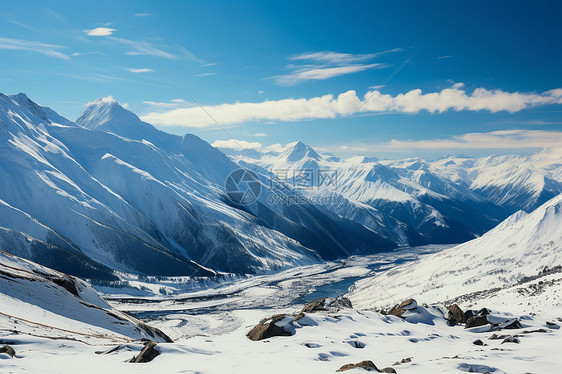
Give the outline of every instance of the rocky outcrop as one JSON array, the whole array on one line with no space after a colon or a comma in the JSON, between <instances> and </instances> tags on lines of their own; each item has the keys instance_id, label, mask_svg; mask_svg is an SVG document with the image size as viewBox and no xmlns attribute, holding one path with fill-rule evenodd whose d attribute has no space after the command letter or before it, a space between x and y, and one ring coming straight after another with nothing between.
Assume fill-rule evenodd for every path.
<instances>
[{"instance_id":1,"label":"rocky outcrop","mask_svg":"<svg viewBox=\"0 0 562 374\"><path fill-rule=\"evenodd\" d=\"M378 369L377 367L372 361L368 360L365 360L358 363L352 364L348 364L344 365L337 370L335 371L337 372L341 372L354 369L359 368L363 369L367 371L373 371L383 373L396 373L395 369L391 367L387 367L382 369Z\"/></svg>"},{"instance_id":2,"label":"rocky outcrop","mask_svg":"<svg viewBox=\"0 0 562 374\"><path fill-rule=\"evenodd\" d=\"M450 325L455 325L459 324L466 323L467 319L466 315L465 314L462 310L457 304L454 304L448 307L447 320Z\"/></svg>"},{"instance_id":3,"label":"rocky outcrop","mask_svg":"<svg viewBox=\"0 0 562 374\"><path fill-rule=\"evenodd\" d=\"M0 348L0 354L8 354L9 356L13 358L14 357L16 353L14 349L9 345L5 345L1 347Z\"/></svg>"},{"instance_id":4,"label":"rocky outcrop","mask_svg":"<svg viewBox=\"0 0 562 374\"><path fill-rule=\"evenodd\" d=\"M417 303L414 299L407 299L400 304L395 306L389 311L384 314L392 315L400 317L408 310L410 310L416 308L418 304Z\"/></svg>"},{"instance_id":5,"label":"rocky outcrop","mask_svg":"<svg viewBox=\"0 0 562 374\"><path fill-rule=\"evenodd\" d=\"M247 336L250 340L257 341L277 336L289 336L293 335L293 332L287 328L288 323L290 326L294 320L294 318L286 314L278 314L262 320L247 333Z\"/></svg>"},{"instance_id":6,"label":"rocky outcrop","mask_svg":"<svg viewBox=\"0 0 562 374\"><path fill-rule=\"evenodd\" d=\"M465 328L472 328L476 327L489 326L489 330L516 329L522 328L520 321L516 318L511 318L505 319L505 317L494 315L492 311L486 308L483 308L477 312L469 310L464 315L472 315L466 320Z\"/></svg>"},{"instance_id":7,"label":"rocky outcrop","mask_svg":"<svg viewBox=\"0 0 562 374\"><path fill-rule=\"evenodd\" d=\"M515 336L508 336L503 340L501 344L508 343L515 343L519 344L520 342L519 338Z\"/></svg>"},{"instance_id":8,"label":"rocky outcrop","mask_svg":"<svg viewBox=\"0 0 562 374\"><path fill-rule=\"evenodd\" d=\"M337 372L341 372L358 368L360 368L364 369L368 371L373 371L380 372L380 371L372 361L368 360L365 360L358 363L352 364L348 364L344 365L337 370L335 371Z\"/></svg>"},{"instance_id":9,"label":"rocky outcrop","mask_svg":"<svg viewBox=\"0 0 562 374\"><path fill-rule=\"evenodd\" d=\"M328 297L315 300L305 305L301 311L301 313L313 313L319 311L330 311L334 312L343 309L351 309L352 307L351 301L345 297L341 296L334 299Z\"/></svg>"},{"instance_id":10,"label":"rocky outcrop","mask_svg":"<svg viewBox=\"0 0 562 374\"><path fill-rule=\"evenodd\" d=\"M150 362L155 358L160 355L160 352L154 348L157 346L157 343L153 341L147 341L144 347L138 355L134 357L130 360L130 363L145 363Z\"/></svg>"},{"instance_id":11,"label":"rocky outcrop","mask_svg":"<svg viewBox=\"0 0 562 374\"><path fill-rule=\"evenodd\" d=\"M487 316L473 316L468 319L465 325L465 328L469 328L483 326L489 324L490 324L488 320Z\"/></svg>"}]
</instances>

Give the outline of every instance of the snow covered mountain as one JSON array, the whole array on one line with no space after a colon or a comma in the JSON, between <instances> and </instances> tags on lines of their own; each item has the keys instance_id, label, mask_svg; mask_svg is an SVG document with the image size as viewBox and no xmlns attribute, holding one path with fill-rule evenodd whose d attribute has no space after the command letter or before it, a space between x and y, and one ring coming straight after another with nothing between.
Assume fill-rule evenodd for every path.
<instances>
[{"instance_id":1,"label":"snow covered mountain","mask_svg":"<svg viewBox=\"0 0 562 374\"><path fill-rule=\"evenodd\" d=\"M530 156L493 156L482 158L472 158L464 156L446 156L436 160L413 158L402 160L380 160L360 155L341 160L330 154L321 154L301 142L289 144L282 152L267 151L258 155L224 149L238 163L254 163L273 173L284 176L289 184L298 184L298 173L313 174L327 169L338 174L335 188L322 188L316 180L312 181L313 188L303 192L318 201L326 208L339 215L363 224L396 243L414 245L430 243L458 243L480 236L517 210L530 211L556 195L562 192L562 149L547 149Z\"/></svg>"},{"instance_id":2,"label":"snow covered mountain","mask_svg":"<svg viewBox=\"0 0 562 374\"><path fill-rule=\"evenodd\" d=\"M99 99L89 104L77 124L62 118L50 109L38 105L22 94L12 96L0 95L0 207L3 213L0 219L2 230L0 249L61 269L69 270L65 264L72 258L82 265L71 274L111 280L113 270L143 274L208 276L220 272L250 273L337 258L359 252L373 252L394 248L396 244L358 223L341 217L320 206L306 203L298 204L271 203L269 197L274 193L267 189L269 173L261 173L262 191L258 200L242 209L231 202L224 192L224 183L229 174L239 167L221 152L194 135L176 136L161 132L124 109L115 100ZM297 196L299 192L288 189L286 193Z\"/></svg>"},{"instance_id":3,"label":"snow covered mountain","mask_svg":"<svg viewBox=\"0 0 562 374\"><path fill-rule=\"evenodd\" d=\"M520 211L513 214L499 225L481 237L460 245L397 267L370 278L359 281L349 295L354 305L362 308L385 307L412 296L419 302L431 303L444 302L460 296L491 292L505 287L519 284L542 274L557 273L559 279L562 263L562 193L545 203L530 214ZM558 288L562 287L561 282L555 283Z\"/></svg>"},{"instance_id":4,"label":"snow covered mountain","mask_svg":"<svg viewBox=\"0 0 562 374\"><path fill-rule=\"evenodd\" d=\"M469 240L488 231L509 214L509 210L480 195L468 187L431 171L420 161L398 166L386 165L381 161L360 155L347 159L341 160L331 155L322 155L303 143L298 142L289 146L282 153L265 153L260 158L247 157L240 153L231 153L232 158L245 165L255 163L277 175L283 174L290 185L298 185L299 173L306 172L314 175L323 171L331 171L337 175L337 180L330 189L324 187L321 180L313 180L311 187L302 192L320 203L327 209L343 217L356 221L401 245L415 245L431 243L456 243Z\"/></svg>"},{"instance_id":5,"label":"snow covered mountain","mask_svg":"<svg viewBox=\"0 0 562 374\"><path fill-rule=\"evenodd\" d=\"M553 197L562 192L562 148L547 149L529 156L506 155L502 156L492 156L480 158L472 158L464 156L446 156L438 160L412 159L393 161L381 161L386 165L394 168L416 170L423 170L433 173L462 187L467 188L482 198L506 209L512 213L518 210L531 211Z\"/></svg>"}]
</instances>

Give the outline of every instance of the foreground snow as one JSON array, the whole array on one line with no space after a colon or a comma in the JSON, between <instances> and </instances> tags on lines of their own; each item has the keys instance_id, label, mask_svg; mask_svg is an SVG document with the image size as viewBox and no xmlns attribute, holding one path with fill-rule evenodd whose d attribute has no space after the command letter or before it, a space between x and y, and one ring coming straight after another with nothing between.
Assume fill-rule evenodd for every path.
<instances>
[{"instance_id":1,"label":"foreground snow","mask_svg":"<svg viewBox=\"0 0 562 374\"><path fill-rule=\"evenodd\" d=\"M551 309L548 316L523 317L524 330L510 330L510 334L540 329L547 331L522 334L519 344L487 339L493 334L470 331L460 326L447 326L438 308L429 308L422 323L411 323L394 316L384 316L377 313L348 310L337 313L310 314L297 325L295 336L277 337L255 342L248 339L245 335L257 321L272 314L272 310L238 311L236 316L244 321L241 327L228 334L217 336L197 336L172 343L159 344L156 348L162 353L151 362L144 364L132 364L127 362L143 348L140 343L128 343L114 353L102 355L94 353L112 348L115 344L92 346L68 340L55 340L12 334L3 335L2 341L11 341L17 353L15 358L0 360L1 372L82 373L117 372L122 373L225 373L311 373L334 372L344 364L371 360L380 368L388 367L401 360L411 358L411 362L393 366L398 373L446 373L465 372L522 373L526 372L549 373L557 372L562 362L559 350L562 339L561 331L545 324L555 316L562 316L562 308ZM479 338L487 345L477 346L472 343ZM363 372L362 368L351 372ZM358 345L365 348L354 348Z\"/></svg>"}]
</instances>

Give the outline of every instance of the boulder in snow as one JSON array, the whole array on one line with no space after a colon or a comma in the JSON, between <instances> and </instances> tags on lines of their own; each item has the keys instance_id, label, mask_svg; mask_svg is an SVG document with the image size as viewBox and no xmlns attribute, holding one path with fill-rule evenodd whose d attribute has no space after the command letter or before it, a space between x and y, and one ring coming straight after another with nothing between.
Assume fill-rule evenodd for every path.
<instances>
[{"instance_id":1,"label":"boulder in snow","mask_svg":"<svg viewBox=\"0 0 562 374\"><path fill-rule=\"evenodd\" d=\"M344 365L337 370L335 371L337 372L341 372L358 368L360 368L364 369L368 371L373 371L380 372L380 371L372 361L368 360L365 360L358 363L352 364L348 364Z\"/></svg>"},{"instance_id":2,"label":"boulder in snow","mask_svg":"<svg viewBox=\"0 0 562 374\"><path fill-rule=\"evenodd\" d=\"M14 357L15 355L16 354L14 349L9 345L5 345L1 347L0 348L0 354L5 353L9 355L10 357Z\"/></svg>"},{"instance_id":3,"label":"boulder in snow","mask_svg":"<svg viewBox=\"0 0 562 374\"><path fill-rule=\"evenodd\" d=\"M147 341L144 347L138 355L132 358L130 362L133 363L145 363L150 362L161 353L157 350L155 348L157 344L155 341Z\"/></svg>"},{"instance_id":4,"label":"boulder in snow","mask_svg":"<svg viewBox=\"0 0 562 374\"><path fill-rule=\"evenodd\" d=\"M290 336L294 334L294 330L292 325L294 318L286 314L278 314L262 320L253 328L248 332L247 336L250 340L257 341L270 338L276 336Z\"/></svg>"}]
</instances>

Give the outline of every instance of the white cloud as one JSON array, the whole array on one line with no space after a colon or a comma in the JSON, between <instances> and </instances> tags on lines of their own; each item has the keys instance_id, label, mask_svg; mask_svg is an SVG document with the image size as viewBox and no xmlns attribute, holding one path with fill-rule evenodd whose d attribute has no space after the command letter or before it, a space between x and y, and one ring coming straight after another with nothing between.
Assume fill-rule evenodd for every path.
<instances>
[{"instance_id":1,"label":"white cloud","mask_svg":"<svg viewBox=\"0 0 562 374\"><path fill-rule=\"evenodd\" d=\"M288 86L295 85L308 80L324 80L339 76L377 68L378 69L390 66L382 63L364 63L367 61L388 53L401 51L400 47L393 49L380 52L367 54L356 54L342 53L330 51L314 52L308 52L288 57L290 61L305 62L307 64L287 66L292 70L290 73L272 77L278 85Z\"/></svg>"},{"instance_id":2,"label":"white cloud","mask_svg":"<svg viewBox=\"0 0 562 374\"><path fill-rule=\"evenodd\" d=\"M183 99L173 99L169 101L171 102L163 102L145 101L142 103L149 105L154 109L161 109L180 108L193 107L193 104L188 103L188 102Z\"/></svg>"},{"instance_id":3,"label":"white cloud","mask_svg":"<svg viewBox=\"0 0 562 374\"><path fill-rule=\"evenodd\" d=\"M562 141L562 131L522 130L505 130L483 133L469 133L448 138L433 139L427 140L391 140L390 142L371 144L365 144L357 143L338 148L359 152L392 151L402 151L416 149L427 149L431 150L444 149L456 150L463 149L467 150L472 149L526 149L552 147L553 148L560 148Z\"/></svg>"},{"instance_id":4,"label":"white cloud","mask_svg":"<svg viewBox=\"0 0 562 374\"><path fill-rule=\"evenodd\" d=\"M27 51L34 52L46 55L57 58L69 60L71 58L57 50L65 48L65 47L58 45L48 44L35 41L22 40L18 39L0 38L0 49L17 50Z\"/></svg>"},{"instance_id":5,"label":"white cloud","mask_svg":"<svg viewBox=\"0 0 562 374\"><path fill-rule=\"evenodd\" d=\"M87 107L101 103L112 103L117 101L110 95L109 95L105 97L100 97L87 103L86 105Z\"/></svg>"},{"instance_id":6,"label":"white cloud","mask_svg":"<svg viewBox=\"0 0 562 374\"><path fill-rule=\"evenodd\" d=\"M535 93L508 92L500 90L490 90L479 88L470 93L459 87L424 94L420 89L415 89L403 94L393 96L381 93L377 90L367 92L362 98L358 97L355 91L351 90L336 96L330 94L313 98L286 99L253 103L237 103L205 106L205 110L209 113L222 125L235 124L251 121L295 121L307 119L322 119L350 115L356 112L361 113L395 112L400 113L416 113L422 111L433 113L441 113L447 111L479 111L483 110L492 112L505 111L513 113L527 108L551 104L562 104L562 89L554 89L541 94ZM166 111L150 112L142 116L143 121L162 126L178 126L198 128L214 126L214 121L199 107L173 109Z\"/></svg>"},{"instance_id":7,"label":"white cloud","mask_svg":"<svg viewBox=\"0 0 562 374\"><path fill-rule=\"evenodd\" d=\"M259 150L262 148L262 144L258 142L250 142L242 140L231 139L227 140L217 140L211 144L213 147L231 149L252 149Z\"/></svg>"},{"instance_id":8,"label":"white cloud","mask_svg":"<svg viewBox=\"0 0 562 374\"><path fill-rule=\"evenodd\" d=\"M336 67L309 67L297 70L290 74L273 77L277 84L284 86L288 86L295 85L301 82L309 80L323 80L339 76L363 71L375 68L379 69L387 67L389 65L378 63L372 64L358 64Z\"/></svg>"},{"instance_id":9,"label":"white cloud","mask_svg":"<svg viewBox=\"0 0 562 374\"><path fill-rule=\"evenodd\" d=\"M401 51L401 48L397 48L393 49L380 52L368 54L356 54L340 53L331 51L313 52L309 52L289 57L289 60L309 60L316 61L324 63L339 64L354 63L369 60L384 54Z\"/></svg>"},{"instance_id":10,"label":"white cloud","mask_svg":"<svg viewBox=\"0 0 562 374\"><path fill-rule=\"evenodd\" d=\"M266 147L266 151L274 152L278 152L278 153L283 151L286 150L286 146L284 146L278 143L276 143Z\"/></svg>"},{"instance_id":11,"label":"white cloud","mask_svg":"<svg viewBox=\"0 0 562 374\"><path fill-rule=\"evenodd\" d=\"M100 27L90 30L84 30L85 33L90 36L107 36L112 35L113 32L117 31L116 29L105 27Z\"/></svg>"},{"instance_id":12,"label":"white cloud","mask_svg":"<svg viewBox=\"0 0 562 374\"><path fill-rule=\"evenodd\" d=\"M211 76L217 74L214 72L208 72L206 73L196 74L196 76L201 77Z\"/></svg>"},{"instance_id":13,"label":"white cloud","mask_svg":"<svg viewBox=\"0 0 562 374\"><path fill-rule=\"evenodd\" d=\"M150 13L136 13L135 16L139 17L143 17L152 16L152 14Z\"/></svg>"},{"instance_id":14,"label":"white cloud","mask_svg":"<svg viewBox=\"0 0 562 374\"><path fill-rule=\"evenodd\" d=\"M128 71L134 73L141 73L152 72L153 70L154 69L146 68L127 68Z\"/></svg>"},{"instance_id":15,"label":"white cloud","mask_svg":"<svg viewBox=\"0 0 562 374\"><path fill-rule=\"evenodd\" d=\"M171 53L165 51L159 48L148 42L144 41L134 41L126 39L114 37L110 37L109 39L126 45L135 50L133 51L126 52L127 55L150 55L170 59L175 59L179 57Z\"/></svg>"},{"instance_id":16,"label":"white cloud","mask_svg":"<svg viewBox=\"0 0 562 374\"><path fill-rule=\"evenodd\" d=\"M257 133L253 135L256 137L265 137L268 135L265 133Z\"/></svg>"}]
</instances>

